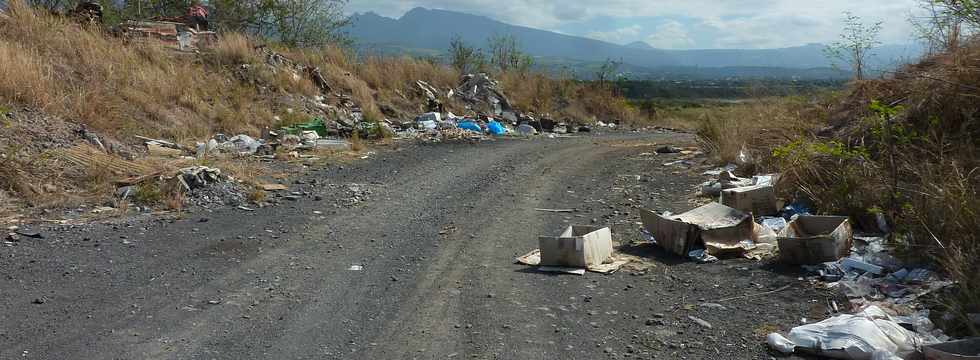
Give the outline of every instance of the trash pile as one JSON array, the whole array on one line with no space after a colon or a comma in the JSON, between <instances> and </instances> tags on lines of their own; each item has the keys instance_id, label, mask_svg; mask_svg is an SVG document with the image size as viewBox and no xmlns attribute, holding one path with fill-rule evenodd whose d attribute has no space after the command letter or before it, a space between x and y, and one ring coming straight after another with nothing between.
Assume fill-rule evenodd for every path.
<instances>
[{"instance_id":1,"label":"trash pile","mask_svg":"<svg viewBox=\"0 0 980 360\"><path fill-rule=\"evenodd\" d=\"M567 121L554 121L546 114L539 119L532 113L524 113L515 109L496 81L485 74L465 74L456 89L450 89L444 93L432 85L420 80L415 83L416 92L426 101L425 107L428 111L416 117L414 121L404 122L385 120L382 125L390 130L400 139L417 139L429 142L437 142L449 140L485 140L492 137L509 136L531 136L545 133L549 137L556 137L566 134L592 131L593 125L582 125L576 126ZM456 99L465 104L465 112L469 115L459 116L447 111L442 99ZM616 124L597 122L596 127L615 128Z\"/></svg>"},{"instance_id":2,"label":"trash pile","mask_svg":"<svg viewBox=\"0 0 980 360\"><path fill-rule=\"evenodd\" d=\"M849 302L840 307L834 300L831 307L838 315L826 320L793 328L787 336L775 333L769 335L769 345L780 352L789 353L797 351L840 359L907 359L920 355L927 345L940 344L951 340L930 321L930 312L922 303L920 298L955 285L930 270L902 263L886 243L883 224L870 229L872 234L856 233L849 217L812 215L805 203L795 202L781 207L776 196L779 174L740 177L735 175L738 166L730 165L703 173L716 178L701 185L701 194L718 200L681 214L661 213L641 209L642 233L647 240L666 250L700 263L713 262L732 257L743 257L800 266L809 275L808 279L817 287L838 291Z\"/></svg>"},{"instance_id":3,"label":"trash pile","mask_svg":"<svg viewBox=\"0 0 980 360\"><path fill-rule=\"evenodd\" d=\"M216 32L200 30L190 24L179 19L167 19L171 21L125 21L112 30L130 41L137 40L145 41L151 39L169 48L184 51L212 48L217 42L218 38Z\"/></svg>"},{"instance_id":4,"label":"trash pile","mask_svg":"<svg viewBox=\"0 0 980 360\"><path fill-rule=\"evenodd\" d=\"M234 179L223 174L220 169L204 166L192 166L179 169L170 173L159 173L146 176L140 176L116 182L120 186L116 192L116 196L122 200L127 200L135 198L141 194L157 194L151 196L164 197L169 193L182 195L174 199L179 199L184 203L205 207L221 205L238 206L246 203L248 188Z\"/></svg>"},{"instance_id":5,"label":"trash pile","mask_svg":"<svg viewBox=\"0 0 980 360\"><path fill-rule=\"evenodd\" d=\"M268 133L266 138L257 139L245 134L236 135L230 138L223 134L217 134L206 142L200 142L193 148L163 140L141 137L149 155L161 157L184 158L201 158L212 156L230 155L235 156L263 156L268 157L280 152L329 150L336 151L347 151L352 149L352 145L347 139L324 137L322 133L327 133L323 120L317 118L307 123L283 128L278 131Z\"/></svg>"},{"instance_id":6,"label":"trash pile","mask_svg":"<svg viewBox=\"0 0 980 360\"><path fill-rule=\"evenodd\" d=\"M513 110L508 99L499 89L499 84L484 73L478 74L467 74L463 76L460 83L456 89L451 92L450 97L455 96L467 104L469 110L489 112L495 115L503 115L504 112L512 112Z\"/></svg>"}]
</instances>

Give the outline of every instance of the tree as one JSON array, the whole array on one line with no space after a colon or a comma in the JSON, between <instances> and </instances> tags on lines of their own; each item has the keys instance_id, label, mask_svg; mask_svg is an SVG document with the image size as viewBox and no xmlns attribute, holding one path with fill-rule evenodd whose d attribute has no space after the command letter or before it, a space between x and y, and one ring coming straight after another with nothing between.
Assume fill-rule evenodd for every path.
<instances>
[{"instance_id":1,"label":"tree","mask_svg":"<svg viewBox=\"0 0 980 360\"><path fill-rule=\"evenodd\" d=\"M857 80L863 79L865 72L868 58L873 55L871 51L877 46L882 44L878 38L883 23L879 22L871 24L864 24L859 16L849 12L844 12L844 29L840 36L840 40L829 45L825 49L825 53L838 67L837 61L849 63Z\"/></svg>"},{"instance_id":2,"label":"tree","mask_svg":"<svg viewBox=\"0 0 980 360\"><path fill-rule=\"evenodd\" d=\"M316 47L328 44L338 44L349 45L350 39L340 31L345 26L349 24L350 20L343 12L343 7L348 0L278 0L270 13L271 24L260 29L257 33L271 38L275 38L288 45L304 47Z\"/></svg>"},{"instance_id":3,"label":"tree","mask_svg":"<svg viewBox=\"0 0 980 360\"><path fill-rule=\"evenodd\" d=\"M937 53L945 51L953 51L958 48L963 34L963 20L948 10L949 9L933 0L922 0L920 6L925 16L917 17L912 16L909 20L919 38L927 45L929 53Z\"/></svg>"},{"instance_id":4,"label":"tree","mask_svg":"<svg viewBox=\"0 0 980 360\"><path fill-rule=\"evenodd\" d=\"M458 34L451 39L448 57L451 65L463 74L472 73L479 70L484 65L485 59L481 50L466 44Z\"/></svg>"},{"instance_id":5,"label":"tree","mask_svg":"<svg viewBox=\"0 0 980 360\"><path fill-rule=\"evenodd\" d=\"M607 59L596 71L594 75L597 82L599 86L603 86L610 80L615 77L619 67L622 65L622 61L616 61L607 58Z\"/></svg>"},{"instance_id":6,"label":"tree","mask_svg":"<svg viewBox=\"0 0 980 360\"><path fill-rule=\"evenodd\" d=\"M924 0L941 8L948 15L965 22L974 27L980 27L980 0Z\"/></svg>"},{"instance_id":7,"label":"tree","mask_svg":"<svg viewBox=\"0 0 980 360\"><path fill-rule=\"evenodd\" d=\"M504 72L511 70L515 70L522 74L527 74L533 64L533 58L521 50L519 42L513 35L505 36L493 35L488 40L488 46L490 54L490 63L496 67L499 71Z\"/></svg>"}]
</instances>

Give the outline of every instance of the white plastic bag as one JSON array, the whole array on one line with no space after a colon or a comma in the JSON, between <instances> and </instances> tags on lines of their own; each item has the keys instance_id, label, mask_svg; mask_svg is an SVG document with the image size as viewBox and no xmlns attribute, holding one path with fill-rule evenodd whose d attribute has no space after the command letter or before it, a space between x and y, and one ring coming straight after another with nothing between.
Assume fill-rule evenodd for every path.
<instances>
[{"instance_id":1,"label":"white plastic bag","mask_svg":"<svg viewBox=\"0 0 980 360\"><path fill-rule=\"evenodd\" d=\"M921 342L917 335L905 329L891 319L886 313L876 306L871 306L860 313L853 315L840 315L817 323L800 326L791 330L787 339L799 348L809 349L821 355L832 358L853 360L906 359L918 353L917 347Z\"/></svg>"}]
</instances>

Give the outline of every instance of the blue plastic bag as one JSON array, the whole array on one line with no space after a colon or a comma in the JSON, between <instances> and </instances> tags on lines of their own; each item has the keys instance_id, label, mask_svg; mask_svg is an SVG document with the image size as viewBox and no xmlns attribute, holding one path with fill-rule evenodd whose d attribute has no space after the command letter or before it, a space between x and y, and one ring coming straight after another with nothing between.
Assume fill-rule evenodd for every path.
<instances>
[{"instance_id":1,"label":"blue plastic bag","mask_svg":"<svg viewBox=\"0 0 980 360\"><path fill-rule=\"evenodd\" d=\"M479 133L483 132L482 128L479 125L472 121L463 121L458 124L458 128L462 129Z\"/></svg>"},{"instance_id":2,"label":"blue plastic bag","mask_svg":"<svg viewBox=\"0 0 980 360\"><path fill-rule=\"evenodd\" d=\"M495 135L504 135L506 132L506 130L503 126L503 125L496 121L490 121L487 125L488 130L490 134Z\"/></svg>"}]
</instances>

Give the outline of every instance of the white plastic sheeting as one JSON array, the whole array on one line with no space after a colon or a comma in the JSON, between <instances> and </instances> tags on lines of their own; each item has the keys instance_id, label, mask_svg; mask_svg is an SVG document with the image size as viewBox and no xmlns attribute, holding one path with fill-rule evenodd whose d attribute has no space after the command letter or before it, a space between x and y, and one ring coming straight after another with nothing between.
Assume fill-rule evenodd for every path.
<instances>
[{"instance_id":1,"label":"white plastic sheeting","mask_svg":"<svg viewBox=\"0 0 980 360\"><path fill-rule=\"evenodd\" d=\"M812 353L831 358L853 360L886 360L909 359L918 354L918 349L922 342L918 335L902 327L881 309L876 306L871 306L856 315L840 315L817 323L794 327L786 338L778 334L771 334L768 339L769 345L778 351L785 352L790 349L805 349Z\"/></svg>"}]
</instances>

